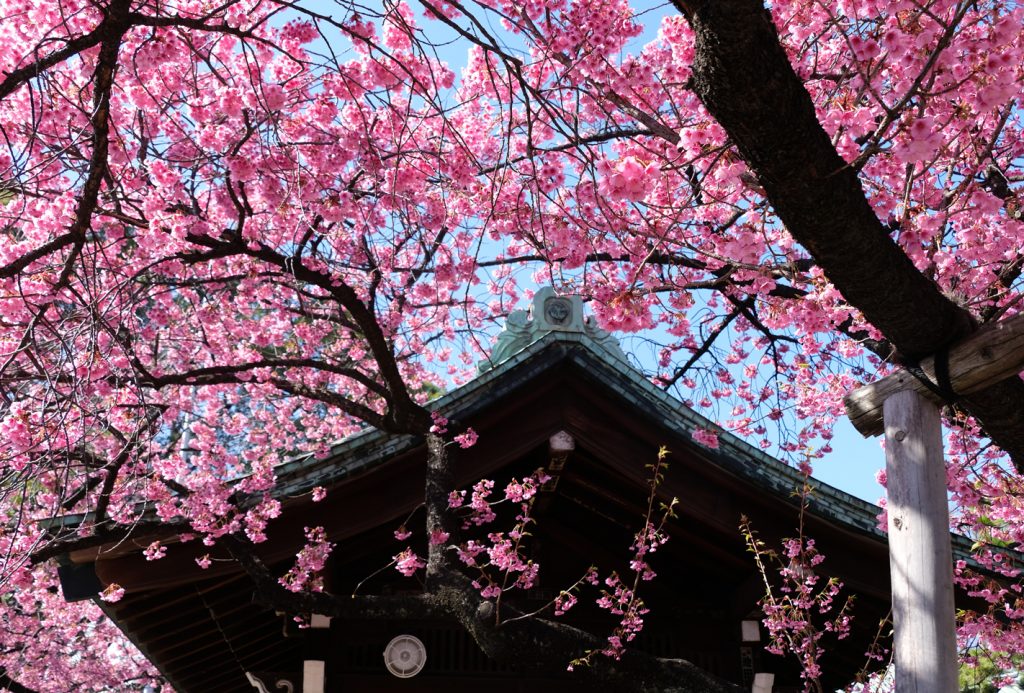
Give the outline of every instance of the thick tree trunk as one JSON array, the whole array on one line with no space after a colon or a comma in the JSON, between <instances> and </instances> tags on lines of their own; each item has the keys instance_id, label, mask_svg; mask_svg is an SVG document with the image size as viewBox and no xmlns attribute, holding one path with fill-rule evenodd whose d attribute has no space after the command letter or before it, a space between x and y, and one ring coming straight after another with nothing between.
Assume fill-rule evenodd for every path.
<instances>
[{"instance_id":1,"label":"thick tree trunk","mask_svg":"<svg viewBox=\"0 0 1024 693\"><path fill-rule=\"evenodd\" d=\"M439 544L429 543L426 573L428 591L432 591L444 573L453 569L453 562L445 547L458 541L458 529L453 515L449 508L449 494L454 490L453 469L445 448L445 440L439 435L431 433L426 436L427 463L425 497L426 515L426 529L428 536L435 532L442 532L448 535L448 540Z\"/></svg>"},{"instance_id":2,"label":"thick tree trunk","mask_svg":"<svg viewBox=\"0 0 1024 693\"><path fill-rule=\"evenodd\" d=\"M794 238L808 251L842 295L891 341L903 358L918 359L933 354L977 329L970 313L945 297L936 285L916 269L872 211L855 171L840 157L816 117L811 98L790 65L768 11L760 0L673 0L696 32L692 87L711 114L722 125L766 191L769 201ZM1024 385L1016 376L965 398L963 403L985 428L987 434L1011 456L1020 470L1024 465Z\"/></svg>"}]
</instances>

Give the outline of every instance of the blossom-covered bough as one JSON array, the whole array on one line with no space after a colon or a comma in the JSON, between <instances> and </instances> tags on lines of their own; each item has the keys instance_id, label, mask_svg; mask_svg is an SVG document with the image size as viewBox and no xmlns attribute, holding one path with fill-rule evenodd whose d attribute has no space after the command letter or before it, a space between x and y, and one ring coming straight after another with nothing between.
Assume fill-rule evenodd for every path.
<instances>
[{"instance_id":1,"label":"blossom-covered bough","mask_svg":"<svg viewBox=\"0 0 1024 693\"><path fill-rule=\"evenodd\" d=\"M1024 8L1002 0L844 1L677 0L664 17L621 1L313 3L279 1L1 0L0 7L0 499L2 503L0 667L35 691L144 687L150 674L139 655L111 647L116 638L94 609L55 605L51 559L74 549L110 544L155 522L229 548L265 588L264 597L298 613L435 608L426 597L407 605L358 600L343 607L318 592L288 589L247 548L274 530L274 464L289 454L324 454L331 443L366 426L427 437L427 532L457 533L447 505L451 489L442 435L423 406L437 386L470 378L496 318L507 314L533 285L548 283L586 295L603 328L640 332L656 344L652 377L751 440L801 457L824 452L845 391L891 363L912 363L1019 309L1021 282L1021 36ZM1021 540L1020 476L1024 458L1024 384L1017 376L969 395L950 413L950 479L959 530L975 534L982 563L1013 576L1000 552ZM486 603L452 556L431 550L425 584L488 653L564 667L571 649L529 650L540 637L576 643L585 636L549 619L524 619L499 632L476 614ZM993 609L964 621L963 635L1006 652L1023 651L1018 585L968 576ZM593 665L609 676L643 668L679 685L676 665L627 658ZM45 534L37 521L71 514L82 521ZM315 565L326 544L313 528L305 560Z\"/></svg>"}]
</instances>

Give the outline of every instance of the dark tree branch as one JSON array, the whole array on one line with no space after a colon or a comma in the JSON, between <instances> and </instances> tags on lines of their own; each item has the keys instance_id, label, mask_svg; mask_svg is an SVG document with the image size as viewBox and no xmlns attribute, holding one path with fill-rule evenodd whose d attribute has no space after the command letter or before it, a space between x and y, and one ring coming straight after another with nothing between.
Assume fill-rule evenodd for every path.
<instances>
[{"instance_id":1,"label":"dark tree branch","mask_svg":"<svg viewBox=\"0 0 1024 693\"><path fill-rule=\"evenodd\" d=\"M316 400L337 408L354 417L382 430L390 430L388 419L365 405L328 390L308 386L304 384L290 381L280 378L268 378L269 382L279 389L295 396Z\"/></svg>"},{"instance_id":2,"label":"dark tree branch","mask_svg":"<svg viewBox=\"0 0 1024 693\"><path fill-rule=\"evenodd\" d=\"M881 331L904 358L918 359L934 353L978 329L972 314L944 296L936 284L922 274L889 235L868 202L855 170L843 161L817 119L810 96L792 68L762 2L755 0L672 0L696 32L692 88L708 110L724 128L766 191L767 197L791 234L809 253L848 302L863 313L866 319ZM992 440L1010 455L1019 470L1024 466L1024 381L1011 378L964 399L965 406L979 420Z\"/></svg>"},{"instance_id":3,"label":"dark tree branch","mask_svg":"<svg viewBox=\"0 0 1024 693\"><path fill-rule=\"evenodd\" d=\"M323 592L292 592L284 588L255 552L251 544L231 534L218 540L241 565L254 585L255 600L267 607L299 615L318 614L335 618L362 620L439 619L454 620L464 627L488 656L497 661L512 663L519 669L538 671L561 671L586 649L603 647L606 643L592 634L565 623L536 618L494 624L492 603L481 598L465 576L453 570L442 569L433 579L434 589L424 594L342 597ZM717 679L684 660L661 659L639 652L627 651L621 661L595 657L592 666L579 668L579 677L601 683L602 690L635 693L672 690L681 693L735 693L741 688Z\"/></svg>"},{"instance_id":4,"label":"dark tree branch","mask_svg":"<svg viewBox=\"0 0 1024 693\"><path fill-rule=\"evenodd\" d=\"M112 5L111 10L93 32L67 40L64 47L37 59L31 63L8 73L0 84L0 99L5 98L23 85L52 67L78 54L103 42L113 36L120 36L122 29L118 25L113 11L115 6L122 6L126 10L129 3L121 1Z\"/></svg>"},{"instance_id":5,"label":"dark tree branch","mask_svg":"<svg viewBox=\"0 0 1024 693\"><path fill-rule=\"evenodd\" d=\"M283 586L255 552L255 547L247 541L232 535L226 535L217 540L242 567L254 585L256 601L265 606L297 615L317 614L337 618L370 619L441 618L445 616L440 606L427 596L419 594L402 594L390 596L366 596L338 597L325 592L312 592L308 591L292 592Z\"/></svg>"},{"instance_id":6,"label":"dark tree branch","mask_svg":"<svg viewBox=\"0 0 1024 693\"><path fill-rule=\"evenodd\" d=\"M81 234L73 233L65 233L19 257L8 264L0 268L0 279L5 279L18 275L32 263L68 246L79 242Z\"/></svg>"},{"instance_id":7,"label":"dark tree branch","mask_svg":"<svg viewBox=\"0 0 1024 693\"><path fill-rule=\"evenodd\" d=\"M303 258L292 255L288 256L262 243L251 247L236 239L224 241L204 235L190 234L186 238L193 244L213 250L225 251L226 244L231 246L232 254L246 255L258 259L292 275L298 281L315 286L326 293L344 309L358 327L380 372L382 381L388 392L388 409L382 420L370 423L380 428L398 433L423 433L430 427L430 419L425 410L414 402L406 386L390 341L381 328L372 305L364 304L352 287L328 273L308 267L303 263Z\"/></svg>"},{"instance_id":8,"label":"dark tree branch","mask_svg":"<svg viewBox=\"0 0 1024 693\"><path fill-rule=\"evenodd\" d=\"M93 79L94 101L92 119L92 149L87 177L75 211L75 220L68 232L29 252L0 269L0 279L12 277L20 273L32 263L68 246L74 246L73 258L77 258L91 224L92 216L97 206L100 187L106 174L109 137L110 100L122 36L127 29L126 19L130 0L118 0L110 5L103 20L96 30L86 36L73 40L63 49L26 67L10 73L0 86L0 99L4 98L24 83L44 70L90 47L101 44ZM60 283L66 282L71 262L62 273Z\"/></svg>"},{"instance_id":9,"label":"dark tree branch","mask_svg":"<svg viewBox=\"0 0 1024 693\"><path fill-rule=\"evenodd\" d=\"M756 312L753 298L749 297L745 299L741 299L725 294L726 299L737 308L743 317L756 329L773 342L779 341L783 341L795 344L799 344L799 340L791 336L774 333L761 321Z\"/></svg>"},{"instance_id":10,"label":"dark tree branch","mask_svg":"<svg viewBox=\"0 0 1024 693\"><path fill-rule=\"evenodd\" d=\"M466 576L454 571L446 571L436 579L437 588L433 596L459 624L463 626L488 657L496 661L514 664L518 669L551 672L565 669L566 663L580 656L585 650L605 647L607 643L593 634L566 623L541 618L509 619L495 625L492 602L481 599ZM738 686L722 681L684 660L657 658L638 651L627 650L620 661L605 657L594 657L590 666L578 667L580 677L591 681L602 690L629 693L653 693L657 691L674 691L680 693L720 693L741 691ZM503 606L503 610L515 611Z\"/></svg>"},{"instance_id":11,"label":"dark tree branch","mask_svg":"<svg viewBox=\"0 0 1024 693\"><path fill-rule=\"evenodd\" d=\"M387 391L376 382L357 369L340 366L321 360L306 358L269 358L256 361L193 369L171 374L159 375L146 374L139 380L140 384L146 385L157 389L171 385L199 385L226 382L222 378L226 376L230 378L227 382L241 382L236 376L258 369L307 369L326 372L342 376L357 382L378 395L387 396Z\"/></svg>"},{"instance_id":12,"label":"dark tree branch","mask_svg":"<svg viewBox=\"0 0 1024 693\"><path fill-rule=\"evenodd\" d=\"M740 313L739 307L734 307L712 330L701 346L694 351L686 362L675 370L672 377L662 383L662 386L666 389L670 388L692 368L712 347L717 339Z\"/></svg>"},{"instance_id":13,"label":"dark tree branch","mask_svg":"<svg viewBox=\"0 0 1024 693\"><path fill-rule=\"evenodd\" d=\"M284 587L259 557L254 546L238 536L228 535L218 540L241 566L254 585L256 601L268 607L292 614L314 614L358 620L424 618L453 620L464 628L492 660L513 664L517 669L550 672L563 671L569 662L581 656L585 650L603 648L608 644L597 636L566 623L540 618L512 618L496 623L493 603L482 598L469 579L455 568L441 545L430 548L426 592L421 594L342 597L323 592L292 592ZM627 651L621 661L595 656L590 666L580 667L578 673L581 678L599 683L602 690L630 693L673 691L681 693L731 693L741 690L737 686L721 681L686 661L661 659L639 652ZM426 530L439 529L453 533L455 519L448 509L448 494L454 487L452 469L442 436L427 435ZM514 609L506 607L516 617L523 615Z\"/></svg>"},{"instance_id":14,"label":"dark tree branch","mask_svg":"<svg viewBox=\"0 0 1024 693\"><path fill-rule=\"evenodd\" d=\"M107 522L101 526L94 526L91 534L83 536L76 531L71 535L64 538L59 538L49 542L31 554L32 564L38 564L50 559L71 553L75 551L118 544L125 541L133 532L142 535L148 532L158 532L164 535L171 534L175 531L187 532L190 526L185 520L168 522L155 519L141 519L128 526ZM64 529L77 529L78 525L69 523ZM86 515L85 521L91 520L91 515ZM57 533L54 529L48 529L51 534Z\"/></svg>"}]
</instances>

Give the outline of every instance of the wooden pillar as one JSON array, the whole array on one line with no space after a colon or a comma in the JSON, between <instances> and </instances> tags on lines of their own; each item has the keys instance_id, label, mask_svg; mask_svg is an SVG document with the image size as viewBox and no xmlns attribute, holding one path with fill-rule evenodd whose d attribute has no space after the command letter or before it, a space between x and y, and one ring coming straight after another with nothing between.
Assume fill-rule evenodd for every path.
<instances>
[{"instance_id":1,"label":"wooden pillar","mask_svg":"<svg viewBox=\"0 0 1024 693\"><path fill-rule=\"evenodd\" d=\"M952 559L944 462L938 406L943 402L939 390L967 396L1003 379L1016 377L1024 368L1024 312L986 327L952 346L938 361L936 357L923 359L914 375L904 369L848 393L844 403L851 422L865 437L885 432L886 443L889 533L898 693L957 692L957 672L952 577ZM925 385L926 378L939 387Z\"/></svg>"},{"instance_id":2,"label":"wooden pillar","mask_svg":"<svg viewBox=\"0 0 1024 693\"><path fill-rule=\"evenodd\" d=\"M889 394L884 403L884 423L886 450L888 531L889 535L897 693L956 693L958 689L958 671L955 626L952 559L946 477L939 407L912 389Z\"/></svg>"},{"instance_id":3,"label":"wooden pillar","mask_svg":"<svg viewBox=\"0 0 1024 693\"><path fill-rule=\"evenodd\" d=\"M326 684L327 635L330 630L331 618L316 614L312 614L310 621L309 629L307 633L307 653L303 663L303 674L302 693L324 693Z\"/></svg>"}]
</instances>

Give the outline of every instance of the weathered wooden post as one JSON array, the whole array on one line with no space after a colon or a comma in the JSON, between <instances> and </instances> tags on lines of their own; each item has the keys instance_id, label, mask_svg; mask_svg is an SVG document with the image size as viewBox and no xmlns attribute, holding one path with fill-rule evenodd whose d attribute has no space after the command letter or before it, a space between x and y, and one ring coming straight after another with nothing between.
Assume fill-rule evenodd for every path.
<instances>
[{"instance_id":1,"label":"weathered wooden post","mask_svg":"<svg viewBox=\"0 0 1024 693\"><path fill-rule=\"evenodd\" d=\"M845 402L850 421L865 437L885 432L886 446L887 500L897 693L954 693L958 690L951 540L949 528L948 500L939 408L943 402L942 392L965 395L1024 370L1024 313L977 333L952 348L941 364L938 378L935 358L924 360L916 376L903 370L847 394Z\"/></svg>"},{"instance_id":2,"label":"weathered wooden post","mask_svg":"<svg viewBox=\"0 0 1024 693\"><path fill-rule=\"evenodd\" d=\"M896 692L901 693L955 693L958 689L958 676L953 589L953 576L946 477L939 407L911 389L889 395L884 404L884 420L886 445L887 505L896 664Z\"/></svg>"}]
</instances>

